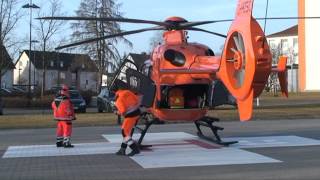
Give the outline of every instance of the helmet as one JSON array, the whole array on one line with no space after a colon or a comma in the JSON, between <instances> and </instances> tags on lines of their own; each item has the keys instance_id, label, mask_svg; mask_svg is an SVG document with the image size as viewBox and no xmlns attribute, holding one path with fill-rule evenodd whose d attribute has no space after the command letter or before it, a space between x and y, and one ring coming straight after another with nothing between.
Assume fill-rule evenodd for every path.
<instances>
[{"instance_id":1,"label":"helmet","mask_svg":"<svg viewBox=\"0 0 320 180\"><path fill-rule=\"evenodd\" d=\"M115 92L116 91L117 91L121 89L128 89L128 87L127 83L119 79L115 79L111 84L110 86L110 90Z\"/></svg>"},{"instance_id":2,"label":"helmet","mask_svg":"<svg viewBox=\"0 0 320 180\"><path fill-rule=\"evenodd\" d=\"M70 96L69 93L69 89L67 85L63 84L59 94L62 95L69 97Z\"/></svg>"}]
</instances>

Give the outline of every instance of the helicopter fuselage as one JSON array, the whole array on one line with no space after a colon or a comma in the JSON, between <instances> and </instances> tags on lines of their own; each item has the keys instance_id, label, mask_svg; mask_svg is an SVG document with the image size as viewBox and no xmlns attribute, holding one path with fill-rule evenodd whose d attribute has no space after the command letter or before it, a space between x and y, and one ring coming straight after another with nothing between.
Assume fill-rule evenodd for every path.
<instances>
[{"instance_id":1,"label":"helicopter fuselage","mask_svg":"<svg viewBox=\"0 0 320 180\"><path fill-rule=\"evenodd\" d=\"M214 55L213 51L207 46L197 43L187 43L186 32L182 30L165 31L163 35L164 37L165 43L155 48L151 57L152 64L153 64L150 78L156 83L156 94L153 107L151 109L152 114L161 120L168 121L177 121L181 120L188 121L195 121L206 115L209 105L210 105L209 100L213 81L216 79L215 72L219 69L220 61L220 57ZM175 105L175 97L178 102Z\"/></svg>"}]
</instances>

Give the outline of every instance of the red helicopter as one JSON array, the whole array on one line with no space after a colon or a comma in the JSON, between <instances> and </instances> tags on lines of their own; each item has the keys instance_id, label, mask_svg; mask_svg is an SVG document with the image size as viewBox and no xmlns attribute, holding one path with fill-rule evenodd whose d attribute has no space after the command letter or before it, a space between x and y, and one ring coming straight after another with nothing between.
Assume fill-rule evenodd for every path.
<instances>
[{"instance_id":1,"label":"red helicopter","mask_svg":"<svg viewBox=\"0 0 320 180\"><path fill-rule=\"evenodd\" d=\"M209 139L219 144L226 145L236 143L236 141L228 142L223 142L217 132L224 129L212 124L220 119L206 116L209 109L215 106L213 99L216 92L216 82L220 82L230 93L235 99L241 121L246 121L251 119L253 108L253 99L259 96L263 90L271 72L278 73L282 93L286 96L288 96L287 84L286 57L280 57L277 68L272 68L272 57L264 32L258 23L256 19L252 17L253 3L254 0L239 0L238 3L234 20L203 21L193 22L189 22L185 19L180 17L170 17L163 22L135 19L104 17L100 18L92 17L44 17L39 19L70 20L91 20L154 24L155 27L123 32L98 38L94 38L58 47L55 49L60 49L109 38L156 30L164 30L163 37L164 43L156 47L152 52L150 61L142 67L138 67L132 62L128 60L124 60L117 72L110 86L120 81L126 84L128 88L142 95L142 105L147 107L147 111L142 118L146 120L144 129L136 127L141 130L141 135L138 142L140 145L149 127L157 121L177 121L181 120L194 122L198 130L198 135L203 138ZM213 52L208 46L201 44L188 42L187 31L200 31L226 38L223 53L216 57ZM220 34L195 27L201 25L227 21L233 21L227 35ZM213 131L214 138L208 137L203 134L200 128L202 126L208 127Z\"/></svg>"}]
</instances>

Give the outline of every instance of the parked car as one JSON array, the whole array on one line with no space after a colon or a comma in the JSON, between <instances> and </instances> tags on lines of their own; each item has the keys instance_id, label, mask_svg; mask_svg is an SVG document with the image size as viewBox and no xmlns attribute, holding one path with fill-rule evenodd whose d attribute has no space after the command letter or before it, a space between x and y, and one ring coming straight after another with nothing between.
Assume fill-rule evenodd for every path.
<instances>
[{"instance_id":1,"label":"parked car","mask_svg":"<svg viewBox=\"0 0 320 180\"><path fill-rule=\"evenodd\" d=\"M75 112L80 112L85 113L86 111L86 103L84 99L80 94L78 90L69 90L70 98L71 101L74 107Z\"/></svg>"},{"instance_id":2,"label":"parked car","mask_svg":"<svg viewBox=\"0 0 320 180\"><path fill-rule=\"evenodd\" d=\"M10 89L5 88L1 88L0 91L1 95L4 96L8 96L12 94L12 91L8 90Z\"/></svg>"},{"instance_id":3,"label":"parked car","mask_svg":"<svg viewBox=\"0 0 320 180\"><path fill-rule=\"evenodd\" d=\"M22 95L27 94L27 91L24 90L20 88L16 87L12 87L11 89L10 87L10 91L11 91L13 95Z\"/></svg>"},{"instance_id":4,"label":"parked car","mask_svg":"<svg viewBox=\"0 0 320 180\"><path fill-rule=\"evenodd\" d=\"M97 97L97 106L98 112L109 112L107 113L113 112L114 108L115 94L111 91L109 91L105 86L101 91L99 95Z\"/></svg>"}]
</instances>

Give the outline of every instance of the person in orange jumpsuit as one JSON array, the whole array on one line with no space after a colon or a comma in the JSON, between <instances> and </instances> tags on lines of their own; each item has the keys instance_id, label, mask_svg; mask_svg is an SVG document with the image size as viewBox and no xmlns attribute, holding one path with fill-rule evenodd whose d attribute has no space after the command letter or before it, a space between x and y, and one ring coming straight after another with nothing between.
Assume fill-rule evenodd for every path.
<instances>
[{"instance_id":1,"label":"person in orange jumpsuit","mask_svg":"<svg viewBox=\"0 0 320 180\"><path fill-rule=\"evenodd\" d=\"M122 130L123 141L121 145L121 147L118 152L115 153L118 155L126 155L125 151L128 145L132 151L128 154L128 156L132 156L136 154L140 153L139 147L138 146L135 141L132 140L133 129L140 117L141 112L140 111L140 100L139 96L132 92L133 91L128 90L122 86L118 86L116 89L116 98L115 105L117 109L117 114L119 114L124 117L124 120L121 128Z\"/></svg>"},{"instance_id":2,"label":"person in orange jumpsuit","mask_svg":"<svg viewBox=\"0 0 320 180\"><path fill-rule=\"evenodd\" d=\"M76 119L75 116L74 109L70 99L69 90L68 86L64 85L63 85L61 91L60 89L59 93L52 103L52 107L54 115L54 118L57 122L57 128L56 133L57 137L56 146L59 147L71 148L74 147L71 143L70 138L71 138L72 130L72 121Z\"/></svg>"}]
</instances>

